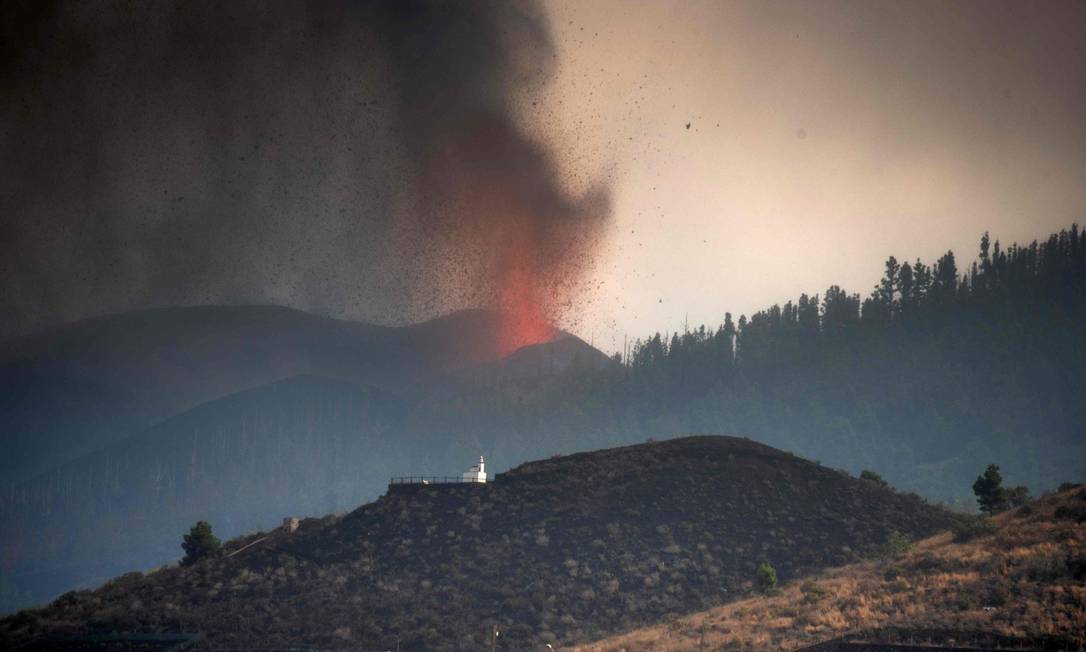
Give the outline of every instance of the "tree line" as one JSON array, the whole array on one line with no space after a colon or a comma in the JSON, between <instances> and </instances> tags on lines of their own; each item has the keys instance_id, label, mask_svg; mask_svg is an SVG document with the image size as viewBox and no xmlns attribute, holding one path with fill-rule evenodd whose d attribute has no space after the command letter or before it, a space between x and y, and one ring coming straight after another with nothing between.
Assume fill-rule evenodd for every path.
<instances>
[{"instance_id":1,"label":"tree line","mask_svg":"<svg viewBox=\"0 0 1086 652\"><path fill-rule=\"evenodd\" d=\"M619 360L635 373L649 373L670 367L683 370L689 377L698 365L715 371L715 376L726 376L740 369L755 370L809 359L813 348L860 337L891 326L923 326L923 321L942 322L958 310L1000 303L1031 303L1029 295L1038 292L1058 298L1068 292L1081 294L1086 266L1086 236L1076 223L1040 242L1003 248L997 239L993 244L987 232L981 237L978 258L965 270L960 270L954 253L950 250L929 265L920 260L901 263L892 255L885 262L883 276L866 298L833 284L820 295L801 294L799 298L734 320L730 312L717 327L700 326L665 338L659 332L645 340L636 340L628 357Z\"/></svg>"},{"instance_id":2,"label":"tree line","mask_svg":"<svg viewBox=\"0 0 1086 652\"><path fill-rule=\"evenodd\" d=\"M933 262L886 260L882 278L865 297L834 284L821 294L808 294L737 319L729 312L718 325L703 325L667 336L658 333L636 342L629 353L604 370L574 369L563 378L530 390L519 387L458 404L432 429L493 435L525 455L596 448L686 433L714 433L744 436L855 472L874 468L897 486L966 506L973 502L959 480L974 473L977 459L998 462L1012 480L1040 491L1049 484L1086 475L1086 380L1086 234L1075 224L1040 241L1006 247L983 234L975 260L963 265L950 250Z\"/></svg>"}]
</instances>

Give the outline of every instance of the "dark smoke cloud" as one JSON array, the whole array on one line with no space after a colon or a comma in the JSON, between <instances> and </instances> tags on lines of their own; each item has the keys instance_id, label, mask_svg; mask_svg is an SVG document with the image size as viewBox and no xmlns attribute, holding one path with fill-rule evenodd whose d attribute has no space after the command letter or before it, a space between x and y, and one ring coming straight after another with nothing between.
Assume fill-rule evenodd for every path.
<instances>
[{"instance_id":1,"label":"dark smoke cloud","mask_svg":"<svg viewBox=\"0 0 1086 652\"><path fill-rule=\"evenodd\" d=\"M4 4L0 28L0 337L89 316L159 305L273 302L335 315L385 322L411 321L469 305L503 306L526 298L553 313L577 286L609 210L604 189L571 198L546 147L527 137L517 120L519 98L540 94L556 63L542 8L529 2L381 3L313 2L142 2L52 3L33 0Z\"/></svg>"}]
</instances>

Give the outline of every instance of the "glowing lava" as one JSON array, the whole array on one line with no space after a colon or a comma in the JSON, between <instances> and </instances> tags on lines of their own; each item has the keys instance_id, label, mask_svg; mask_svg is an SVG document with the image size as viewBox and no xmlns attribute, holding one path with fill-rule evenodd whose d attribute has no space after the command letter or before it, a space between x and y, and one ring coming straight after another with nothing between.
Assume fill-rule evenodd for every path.
<instances>
[{"instance_id":1,"label":"glowing lava","mask_svg":"<svg viewBox=\"0 0 1086 652\"><path fill-rule=\"evenodd\" d=\"M429 196L443 201L424 205L424 213L430 221L425 232L440 234L441 250L462 272L444 279L453 295L466 286L477 303L501 313L492 353L500 358L524 346L550 342L561 334L554 325L573 302L579 285L591 264L611 207L606 189L594 187L578 196L569 196L564 190L548 150L521 134L506 114L485 112L460 119L457 129L444 134L430 159L422 184Z\"/></svg>"},{"instance_id":2,"label":"glowing lava","mask_svg":"<svg viewBox=\"0 0 1086 652\"><path fill-rule=\"evenodd\" d=\"M504 356L524 346L549 342L557 336L558 332L552 325L535 284L536 278L525 268L518 266L505 275L501 282L500 297L501 319L496 340L496 352L498 356Z\"/></svg>"}]
</instances>

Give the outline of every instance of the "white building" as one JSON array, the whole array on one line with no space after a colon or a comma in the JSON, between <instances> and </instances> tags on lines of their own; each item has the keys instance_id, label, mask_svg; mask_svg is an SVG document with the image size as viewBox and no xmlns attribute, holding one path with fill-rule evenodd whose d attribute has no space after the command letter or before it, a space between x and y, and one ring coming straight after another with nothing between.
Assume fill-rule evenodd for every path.
<instances>
[{"instance_id":1,"label":"white building","mask_svg":"<svg viewBox=\"0 0 1086 652\"><path fill-rule=\"evenodd\" d=\"M487 475L485 471L485 464L484 457L480 456L477 464L472 466L468 471L462 474L462 478L464 482L470 482L487 483Z\"/></svg>"}]
</instances>

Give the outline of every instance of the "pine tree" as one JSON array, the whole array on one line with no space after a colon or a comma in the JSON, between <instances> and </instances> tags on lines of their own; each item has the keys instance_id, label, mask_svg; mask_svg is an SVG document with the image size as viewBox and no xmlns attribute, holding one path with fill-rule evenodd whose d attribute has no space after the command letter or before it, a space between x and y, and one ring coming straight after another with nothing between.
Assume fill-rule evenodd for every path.
<instances>
[{"instance_id":1,"label":"pine tree","mask_svg":"<svg viewBox=\"0 0 1086 652\"><path fill-rule=\"evenodd\" d=\"M886 319L891 320L897 316L898 306L898 294L899 288L898 284L900 269L900 265L894 256L890 256L885 263L884 272L884 276L877 289L877 293L884 308Z\"/></svg>"},{"instance_id":2,"label":"pine tree","mask_svg":"<svg viewBox=\"0 0 1086 652\"><path fill-rule=\"evenodd\" d=\"M1002 478L998 465L990 464L982 475L978 476L972 487L973 491L977 497L980 510L990 515L1003 511L1007 501L1007 491L1002 485Z\"/></svg>"},{"instance_id":3,"label":"pine tree","mask_svg":"<svg viewBox=\"0 0 1086 652\"><path fill-rule=\"evenodd\" d=\"M958 272L953 252L948 251L945 255L939 258L934 267L929 295L933 304L940 307L948 306L954 302L958 288Z\"/></svg>"},{"instance_id":4,"label":"pine tree","mask_svg":"<svg viewBox=\"0 0 1086 652\"><path fill-rule=\"evenodd\" d=\"M900 296L899 307L900 316L909 316L915 313L919 304L916 294L916 284L914 279L913 268L908 262L904 262L901 266L898 272L898 288Z\"/></svg>"},{"instance_id":5,"label":"pine tree","mask_svg":"<svg viewBox=\"0 0 1086 652\"><path fill-rule=\"evenodd\" d=\"M211 525L205 521L200 521L191 528L189 533L184 536L181 546L186 553L182 561L182 565L191 565L218 552L221 547L221 542L212 532Z\"/></svg>"}]
</instances>

